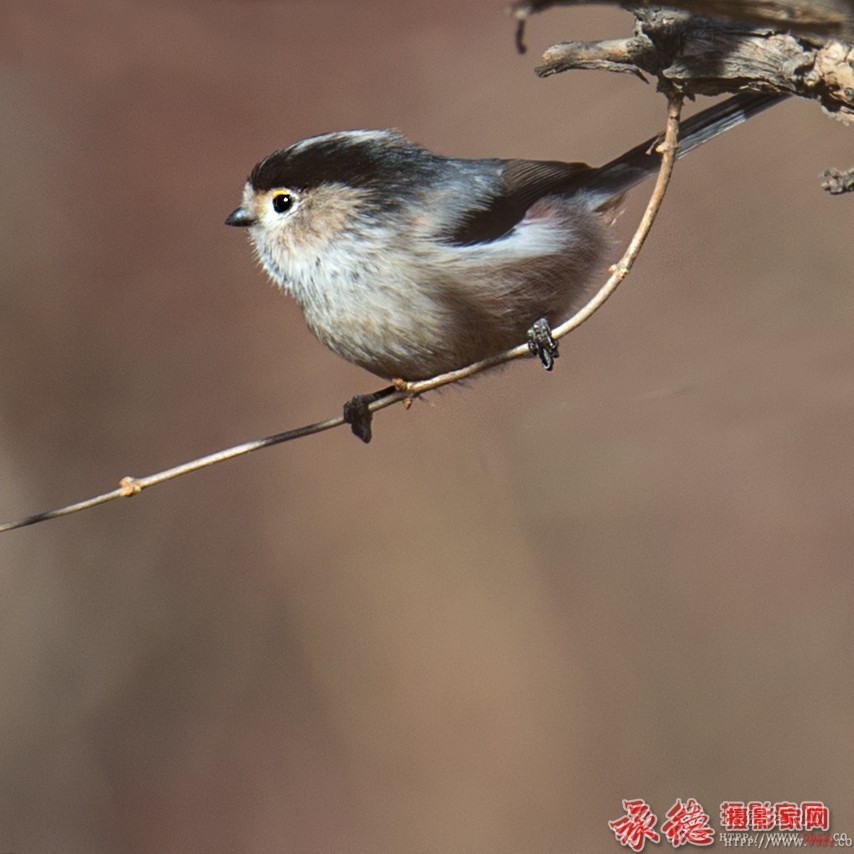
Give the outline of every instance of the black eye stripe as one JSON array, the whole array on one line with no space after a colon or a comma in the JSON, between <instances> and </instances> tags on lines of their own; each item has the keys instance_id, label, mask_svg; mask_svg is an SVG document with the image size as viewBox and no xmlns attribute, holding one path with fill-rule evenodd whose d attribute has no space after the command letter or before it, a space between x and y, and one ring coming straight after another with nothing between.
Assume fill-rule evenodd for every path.
<instances>
[{"instance_id":1,"label":"black eye stripe","mask_svg":"<svg viewBox=\"0 0 854 854\"><path fill-rule=\"evenodd\" d=\"M295 198L291 195L287 193L276 193L272 199L272 204L273 208L277 213L281 214L286 212L292 208L295 202Z\"/></svg>"}]
</instances>

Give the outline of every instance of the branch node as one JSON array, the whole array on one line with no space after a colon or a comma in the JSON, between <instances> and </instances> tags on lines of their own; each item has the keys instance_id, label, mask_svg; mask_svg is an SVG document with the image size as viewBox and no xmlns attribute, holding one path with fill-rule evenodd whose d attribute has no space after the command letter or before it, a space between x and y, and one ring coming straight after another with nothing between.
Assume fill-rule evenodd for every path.
<instances>
[{"instance_id":1,"label":"branch node","mask_svg":"<svg viewBox=\"0 0 854 854\"><path fill-rule=\"evenodd\" d=\"M141 492L143 488L142 484L135 478L131 476L124 476L119 482L119 497L131 497Z\"/></svg>"}]
</instances>

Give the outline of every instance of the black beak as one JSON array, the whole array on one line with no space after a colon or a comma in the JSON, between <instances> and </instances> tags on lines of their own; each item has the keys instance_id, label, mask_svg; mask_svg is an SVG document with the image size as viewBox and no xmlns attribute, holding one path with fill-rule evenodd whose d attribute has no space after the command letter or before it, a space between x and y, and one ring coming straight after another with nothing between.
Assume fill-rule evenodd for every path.
<instances>
[{"instance_id":1,"label":"black beak","mask_svg":"<svg viewBox=\"0 0 854 854\"><path fill-rule=\"evenodd\" d=\"M225 221L226 225L237 227L248 227L256 224L256 218L242 207L239 207L229 214Z\"/></svg>"}]
</instances>

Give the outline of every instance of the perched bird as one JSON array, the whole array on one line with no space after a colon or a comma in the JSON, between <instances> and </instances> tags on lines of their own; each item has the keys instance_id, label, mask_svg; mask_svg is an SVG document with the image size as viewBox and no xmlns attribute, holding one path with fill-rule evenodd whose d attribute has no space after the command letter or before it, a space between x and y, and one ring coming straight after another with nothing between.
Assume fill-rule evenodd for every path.
<instances>
[{"instance_id":1,"label":"perched bird","mask_svg":"<svg viewBox=\"0 0 854 854\"><path fill-rule=\"evenodd\" d=\"M450 158L430 153L392 130L355 130L314 136L272 153L254 167L245 185L241 205L228 216L226 224L246 228L261 263L275 283L296 299L312 332L336 353L380 376L410 381L430 377L496 354L523 342L530 332L546 367L550 367L547 325L562 322L585 301L592 274L604 263L609 249L609 227L624 192L657 172L661 163L652 139L601 167L552 161ZM679 157L782 99L777 95L744 92L706 110L681 124Z\"/></svg>"}]
</instances>

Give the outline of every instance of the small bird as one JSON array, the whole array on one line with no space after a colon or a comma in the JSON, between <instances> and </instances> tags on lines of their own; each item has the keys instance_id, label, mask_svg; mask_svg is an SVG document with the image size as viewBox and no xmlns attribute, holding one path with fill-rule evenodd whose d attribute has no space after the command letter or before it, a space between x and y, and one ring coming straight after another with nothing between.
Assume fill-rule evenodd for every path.
<instances>
[{"instance_id":1,"label":"small bird","mask_svg":"<svg viewBox=\"0 0 854 854\"><path fill-rule=\"evenodd\" d=\"M383 378L410 381L424 379L497 354L530 338L546 366L551 368L547 328L566 319L584 303L593 273L602 265L610 248L609 227L625 192L658 171L661 159L653 138L598 169L581 163L511 159L460 159L435 155L392 130L356 130L313 136L270 154L254 167L244 187L241 205L226 218L227 225L247 228L259 260L274 282L297 301L313 334L337 354ZM679 157L782 99L779 95L742 92L682 123Z\"/></svg>"}]
</instances>

